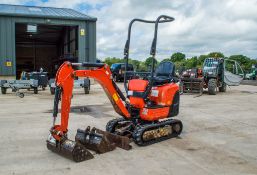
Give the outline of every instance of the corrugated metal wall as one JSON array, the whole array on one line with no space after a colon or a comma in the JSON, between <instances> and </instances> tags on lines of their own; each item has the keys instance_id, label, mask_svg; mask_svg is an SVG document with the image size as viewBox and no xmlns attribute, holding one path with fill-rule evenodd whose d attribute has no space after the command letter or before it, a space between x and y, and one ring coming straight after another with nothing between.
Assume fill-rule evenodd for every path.
<instances>
[{"instance_id":1,"label":"corrugated metal wall","mask_svg":"<svg viewBox=\"0 0 257 175\"><path fill-rule=\"evenodd\" d=\"M14 22L12 18L0 17L0 66L0 75L10 76L15 75L16 71L15 66L15 28ZM7 61L11 61L12 65L11 67L5 65Z\"/></svg>"},{"instance_id":2,"label":"corrugated metal wall","mask_svg":"<svg viewBox=\"0 0 257 175\"><path fill-rule=\"evenodd\" d=\"M95 62L96 56L96 22L92 21L80 21L68 20L54 19L50 19L37 18L33 18L11 17L6 17L0 16L0 72L0 76L15 76L16 72L16 67L15 69L16 62L15 53L16 55L15 46L15 23L31 23L36 24L59 25L74 25L79 26L78 37L78 43L79 49L78 47L79 61L82 62L86 61L89 62ZM6 61L12 61L12 67L6 67ZM81 35L81 30L85 30L85 35Z\"/></svg>"},{"instance_id":3,"label":"corrugated metal wall","mask_svg":"<svg viewBox=\"0 0 257 175\"><path fill-rule=\"evenodd\" d=\"M87 27L86 28L87 33L86 37L87 35L86 46L86 57L89 58L89 62L95 62L96 60L96 23L88 22L86 24ZM91 57L92 56L94 57Z\"/></svg>"}]
</instances>

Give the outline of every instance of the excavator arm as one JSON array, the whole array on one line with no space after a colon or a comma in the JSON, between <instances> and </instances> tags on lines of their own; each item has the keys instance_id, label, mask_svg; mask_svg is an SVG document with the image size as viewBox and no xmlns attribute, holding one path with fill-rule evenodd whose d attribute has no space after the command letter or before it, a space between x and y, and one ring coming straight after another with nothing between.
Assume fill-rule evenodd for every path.
<instances>
[{"instance_id":1,"label":"excavator arm","mask_svg":"<svg viewBox=\"0 0 257 175\"><path fill-rule=\"evenodd\" d=\"M126 118L131 117L125 105L126 99L120 90L117 86L112 79L112 74L108 65L101 63L76 63L64 62L60 67L57 72L56 77L56 88L54 104L53 117L53 126L51 129L51 133L54 138L59 141L67 132L69 117L70 108L72 96L73 86L75 77L87 77L95 79L103 88L112 104L116 112L120 115ZM61 102L61 124L55 124L58 112L58 106L60 100ZM72 66L80 66L93 68L86 70L74 70Z\"/></svg>"}]
</instances>

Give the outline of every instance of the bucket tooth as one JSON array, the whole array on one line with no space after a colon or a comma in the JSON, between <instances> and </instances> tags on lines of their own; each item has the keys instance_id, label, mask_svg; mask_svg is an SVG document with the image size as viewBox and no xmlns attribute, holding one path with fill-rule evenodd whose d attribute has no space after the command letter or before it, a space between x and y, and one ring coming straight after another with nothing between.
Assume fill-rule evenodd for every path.
<instances>
[{"instance_id":1,"label":"bucket tooth","mask_svg":"<svg viewBox=\"0 0 257 175\"><path fill-rule=\"evenodd\" d=\"M67 139L65 139L60 142L57 141L47 140L47 148L52 151L72 160L76 162L80 162L94 158L94 156L82 145L74 141Z\"/></svg>"},{"instance_id":2,"label":"bucket tooth","mask_svg":"<svg viewBox=\"0 0 257 175\"><path fill-rule=\"evenodd\" d=\"M83 145L88 149L96 151L98 153L103 153L108 152L113 150L117 147L119 147L127 150L131 149L131 146L129 144L129 138L122 136L115 135L105 131L103 131L99 129L94 128L90 129L89 125L85 130L78 129L77 132L75 139L75 141Z\"/></svg>"}]
</instances>

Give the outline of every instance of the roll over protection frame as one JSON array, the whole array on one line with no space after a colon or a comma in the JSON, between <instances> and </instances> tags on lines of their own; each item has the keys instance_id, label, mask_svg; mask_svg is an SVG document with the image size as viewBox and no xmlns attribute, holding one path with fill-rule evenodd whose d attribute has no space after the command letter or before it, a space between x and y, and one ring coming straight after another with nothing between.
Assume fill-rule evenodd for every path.
<instances>
[{"instance_id":1,"label":"roll over protection frame","mask_svg":"<svg viewBox=\"0 0 257 175\"><path fill-rule=\"evenodd\" d=\"M126 74L128 65L129 53L130 43L131 33L131 29L134 22L150 23L155 24L154 36L151 47L150 54L152 56L151 73L151 77L149 85L143 95L144 100L148 95L153 85L154 67L155 61L154 63L156 52L157 38L158 28L158 24L160 23L171 22L175 20L174 18L169 16L163 15L161 15L154 21L139 19L133 19L130 23L128 29L128 35L125 46L124 51L125 66L124 81L124 87L127 94L128 95L127 76Z\"/></svg>"}]
</instances>

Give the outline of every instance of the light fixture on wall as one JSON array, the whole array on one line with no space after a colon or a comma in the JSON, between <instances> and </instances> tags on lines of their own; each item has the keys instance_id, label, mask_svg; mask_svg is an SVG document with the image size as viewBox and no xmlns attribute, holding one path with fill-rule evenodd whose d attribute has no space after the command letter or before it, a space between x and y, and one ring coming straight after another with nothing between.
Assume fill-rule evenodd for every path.
<instances>
[{"instance_id":1,"label":"light fixture on wall","mask_svg":"<svg viewBox=\"0 0 257 175\"><path fill-rule=\"evenodd\" d=\"M30 33L37 33L37 25L35 24L28 24L27 27L27 32Z\"/></svg>"}]
</instances>

